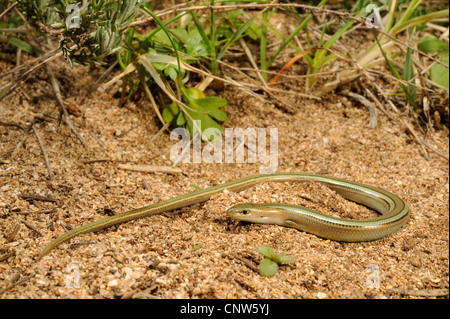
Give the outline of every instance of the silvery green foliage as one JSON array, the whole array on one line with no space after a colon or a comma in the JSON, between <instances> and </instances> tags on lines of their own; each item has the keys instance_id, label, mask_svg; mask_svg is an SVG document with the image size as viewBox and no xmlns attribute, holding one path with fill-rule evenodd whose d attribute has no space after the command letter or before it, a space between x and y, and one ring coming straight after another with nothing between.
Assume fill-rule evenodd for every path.
<instances>
[{"instance_id":1,"label":"silvery green foliage","mask_svg":"<svg viewBox=\"0 0 450 319\"><path fill-rule=\"evenodd\" d=\"M82 64L92 63L99 64L102 58L118 50L122 39L122 28L129 24L133 19L143 0L94 0L90 1L84 0L18 0L19 8L31 24L44 31L60 35L60 47L63 51L65 57L72 66L74 62ZM78 47L71 49L74 43Z\"/></svg>"}]
</instances>

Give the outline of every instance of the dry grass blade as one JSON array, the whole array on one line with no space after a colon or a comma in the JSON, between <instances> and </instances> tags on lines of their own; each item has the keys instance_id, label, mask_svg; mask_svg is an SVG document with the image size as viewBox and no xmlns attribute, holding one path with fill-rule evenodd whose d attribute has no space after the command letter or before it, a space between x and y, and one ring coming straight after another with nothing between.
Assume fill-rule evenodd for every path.
<instances>
[{"instance_id":1,"label":"dry grass blade","mask_svg":"<svg viewBox=\"0 0 450 319\"><path fill-rule=\"evenodd\" d=\"M39 134L34 124L32 127L32 128L36 137L42 153L43 153L44 158L47 168L49 175L49 179L51 179L53 178L53 174L50 163L49 162L47 152L46 152Z\"/></svg>"},{"instance_id":2,"label":"dry grass blade","mask_svg":"<svg viewBox=\"0 0 450 319\"><path fill-rule=\"evenodd\" d=\"M387 292L393 294L397 294L410 296L423 297L440 297L449 296L449 289L423 289L419 290L413 289L405 289L391 288L393 289L388 289Z\"/></svg>"},{"instance_id":3,"label":"dry grass blade","mask_svg":"<svg viewBox=\"0 0 450 319\"><path fill-rule=\"evenodd\" d=\"M59 84L50 67L47 63L46 65L46 70L51 82L57 101L60 110L60 114L64 114L64 119L66 123L72 132L82 144L85 148L89 148L88 145L78 132L74 126L71 120L67 110L64 105L63 99L60 91Z\"/></svg>"},{"instance_id":4,"label":"dry grass blade","mask_svg":"<svg viewBox=\"0 0 450 319\"><path fill-rule=\"evenodd\" d=\"M5 79L8 75L19 74L19 76L8 82L0 88L0 102L7 97L22 83L28 78L28 76L49 62L63 55L63 52L57 52L57 50L53 50L43 56L28 63L23 64L10 71L3 73L2 75ZM33 63L38 63L31 67L30 67Z\"/></svg>"},{"instance_id":5,"label":"dry grass blade","mask_svg":"<svg viewBox=\"0 0 450 319\"><path fill-rule=\"evenodd\" d=\"M369 125L371 128L375 128L377 124L378 120L378 113L375 107L368 99L361 95L353 92L347 91L343 91L342 94L352 98L355 99L368 108L369 112Z\"/></svg>"},{"instance_id":6,"label":"dry grass blade","mask_svg":"<svg viewBox=\"0 0 450 319\"><path fill-rule=\"evenodd\" d=\"M18 5L18 2L16 2L14 3L4 11L0 14L0 19L4 18L2 17L4 16L12 9L17 5Z\"/></svg>"},{"instance_id":7,"label":"dry grass blade","mask_svg":"<svg viewBox=\"0 0 450 319\"><path fill-rule=\"evenodd\" d=\"M116 66L118 63L118 61L115 61L98 79L92 86L90 86L88 90L85 94L81 99L79 103L79 104L83 104L85 100L93 91L97 89L102 82L112 71Z\"/></svg>"},{"instance_id":8,"label":"dry grass blade","mask_svg":"<svg viewBox=\"0 0 450 319\"><path fill-rule=\"evenodd\" d=\"M322 13L336 16L340 19L353 21L362 25L366 24L366 19L362 17L354 17L351 13L332 10L314 6L294 3L276 3L264 4L252 3L250 4L226 5L212 5L190 6L184 6L174 7L173 9L156 12L155 15L159 18L163 16L175 14L182 12L195 11L209 11L213 10L217 12L222 12L233 11L239 9L267 9L276 8L280 9L287 8L296 8L315 13ZM381 30L377 29L376 32L385 36L402 47L405 47L437 63L449 67L438 59L408 45L408 44ZM144 25L154 20L153 17L149 17L142 20L134 22L123 28L130 28L140 25Z\"/></svg>"},{"instance_id":9,"label":"dry grass blade","mask_svg":"<svg viewBox=\"0 0 450 319\"><path fill-rule=\"evenodd\" d=\"M0 290L0 294L2 294L15 287L16 286L21 284L25 282L34 277L35 277L35 274L33 274L28 276L27 276L21 279L9 284L8 286Z\"/></svg>"},{"instance_id":10,"label":"dry grass blade","mask_svg":"<svg viewBox=\"0 0 450 319\"><path fill-rule=\"evenodd\" d=\"M147 172L156 173L154 172L162 173L175 174L179 174L183 172L182 170L177 168L165 166L140 165L123 164L119 164L117 168L121 169L140 172Z\"/></svg>"}]
</instances>

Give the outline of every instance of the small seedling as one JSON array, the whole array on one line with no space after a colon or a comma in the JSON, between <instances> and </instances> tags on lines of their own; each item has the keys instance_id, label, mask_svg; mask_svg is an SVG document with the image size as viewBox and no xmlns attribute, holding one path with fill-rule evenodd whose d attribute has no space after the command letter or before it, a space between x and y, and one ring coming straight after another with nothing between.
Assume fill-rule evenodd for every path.
<instances>
[{"instance_id":1,"label":"small seedling","mask_svg":"<svg viewBox=\"0 0 450 319\"><path fill-rule=\"evenodd\" d=\"M193 250L196 251L202 248L204 244L202 243L198 244L197 244L193 246Z\"/></svg>"},{"instance_id":2,"label":"small seedling","mask_svg":"<svg viewBox=\"0 0 450 319\"><path fill-rule=\"evenodd\" d=\"M261 253L265 257L259 264L260 275L267 277L273 276L278 270L279 264L283 264L293 262L294 258L292 256L288 256L284 253L280 253L276 254L270 246L266 245L262 245L257 248L257 252Z\"/></svg>"}]
</instances>

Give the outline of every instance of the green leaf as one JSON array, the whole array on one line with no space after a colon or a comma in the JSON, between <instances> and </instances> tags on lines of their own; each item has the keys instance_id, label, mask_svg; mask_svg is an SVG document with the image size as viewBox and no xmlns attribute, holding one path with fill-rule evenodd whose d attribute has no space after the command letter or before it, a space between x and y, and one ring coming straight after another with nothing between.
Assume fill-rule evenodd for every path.
<instances>
[{"instance_id":1,"label":"green leaf","mask_svg":"<svg viewBox=\"0 0 450 319\"><path fill-rule=\"evenodd\" d=\"M418 48L422 51L426 53L428 53L442 50L443 49L447 49L448 51L449 45L449 44L435 37L429 36L424 36L421 40L418 45Z\"/></svg>"},{"instance_id":2,"label":"green leaf","mask_svg":"<svg viewBox=\"0 0 450 319\"><path fill-rule=\"evenodd\" d=\"M185 125L187 120L186 119L184 114L180 112L178 115L176 123L177 126L181 127Z\"/></svg>"},{"instance_id":3,"label":"green leaf","mask_svg":"<svg viewBox=\"0 0 450 319\"><path fill-rule=\"evenodd\" d=\"M281 264L292 262L294 261L294 258L292 256L288 256L284 253L279 253L274 256L273 260L278 263Z\"/></svg>"},{"instance_id":4,"label":"green leaf","mask_svg":"<svg viewBox=\"0 0 450 319\"><path fill-rule=\"evenodd\" d=\"M447 88L448 90L449 86L449 69L439 64L436 64L431 67L430 72L430 79L438 84ZM449 65L449 56L448 56L441 58L441 62L446 63L444 64Z\"/></svg>"},{"instance_id":5,"label":"green leaf","mask_svg":"<svg viewBox=\"0 0 450 319\"><path fill-rule=\"evenodd\" d=\"M203 243L199 243L201 244L197 244L193 246L193 250L196 251L202 248L204 245Z\"/></svg>"},{"instance_id":6,"label":"green leaf","mask_svg":"<svg viewBox=\"0 0 450 319\"><path fill-rule=\"evenodd\" d=\"M164 70L164 74L171 79L171 80L176 81L179 75L178 71L175 66L170 65ZM179 74L183 75L185 73L181 71L184 69L180 69L181 73Z\"/></svg>"},{"instance_id":7,"label":"green leaf","mask_svg":"<svg viewBox=\"0 0 450 319\"><path fill-rule=\"evenodd\" d=\"M181 90L188 103L188 108L185 110L189 117L181 113L177 119L177 126L185 125L192 137L200 130L202 134L202 139L212 141L223 132L222 127L214 120L225 121L227 117L226 113L218 109L227 104L226 100L216 97L206 97L202 91L194 87L186 89L182 85ZM203 133L208 129L214 129L212 134L206 137ZM199 121L199 128L192 121Z\"/></svg>"},{"instance_id":8,"label":"green leaf","mask_svg":"<svg viewBox=\"0 0 450 319\"><path fill-rule=\"evenodd\" d=\"M275 254L273 250L270 246L266 245L261 245L257 248L257 252L258 252L264 256L268 258L273 259Z\"/></svg>"},{"instance_id":9,"label":"green leaf","mask_svg":"<svg viewBox=\"0 0 450 319\"><path fill-rule=\"evenodd\" d=\"M184 89L183 92L188 99L190 98L193 99L201 99L206 97L204 93L199 89L194 87L190 87L192 88Z\"/></svg>"},{"instance_id":10,"label":"green leaf","mask_svg":"<svg viewBox=\"0 0 450 319\"><path fill-rule=\"evenodd\" d=\"M232 44L242 36L253 23L254 19L255 21L256 16L254 16L241 26L233 35L227 42L222 49L219 55L218 56L218 60L221 60L226 52Z\"/></svg>"},{"instance_id":11,"label":"green leaf","mask_svg":"<svg viewBox=\"0 0 450 319\"><path fill-rule=\"evenodd\" d=\"M292 256L288 256L284 253L275 254L273 250L270 246L266 245L261 245L255 250L265 256L263 260L261 261L259 267L261 276L271 276L277 272L278 268L278 264L282 264L291 262L295 259Z\"/></svg>"},{"instance_id":12,"label":"green leaf","mask_svg":"<svg viewBox=\"0 0 450 319\"><path fill-rule=\"evenodd\" d=\"M30 54L32 54L34 51L32 46L26 42L14 37L11 37L8 42L8 43L13 45L22 50Z\"/></svg>"},{"instance_id":13,"label":"green leaf","mask_svg":"<svg viewBox=\"0 0 450 319\"><path fill-rule=\"evenodd\" d=\"M180 110L177 103L174 100L172 103L165 107L162 113L163 118L165 122L171 122L177 117L180 112Z\"/></svg>"},{"instance_id":14,"label":"green leaf","mask_svg":"<svg viewBox=\"0 0 450 319\"><path fill-rule=\"evenodd\" d=\"M200 111L208 112L208 115L217 120L223 122L227 120L227 116L226 113L218 109L228 104L227 100L216 97L208 97L206 98L201 99L197 99L196 98L195 103L198 107L196 108Z\"/></svg>"},{"instance_id":15,"label":"green leaf","mask_svg":"<svg viewBox=\"0 0 450 319\"><path fill-rule=\"evenodd\" d=\"M408 48L406 55L404 70L404 80L406 81L410 81L414 76L414 71L413 67L411 50ZM414 85L410 84L408 86L403 89L410 103L416 108L417 104L416 105L417 95L416 88Z\"/></svg>"},{"instance_id":16,"label":"green leaf","mask_svg":"<svg viewBox=\"0 0 450 319\"><path fill-rule=\"evenodd\" d=\"M227 114L224 112L218 109L211 109L209 113L210 116L219 121L223 122L227 120Z\"/></svg>"},{"instance_id":17,"label":"green leaf","mask_svg":"<svg viewBox=\"0 0 450 319\"><path fill-rule=\"evenodd\" d=\"M216 122L207 114L194 111L186 110L186 111L191 117L195 122L200 124L200 129L202 133L207 129L216 129L217 134L212 135L208 136L202 136L203 140L207 139L213 141L216 136L220 135L223 131L221 126ZM187 120L186 126L192 137L198 132L198 129L191 120ZM189 104L188 106L195 109L195 105Z\"/></svg>"},{"instance_id":18,"label":"green leaf","mask_svg":"<svg viewBox=\"0 0 450 319\"><path fill-rule=\"evenodd\" d=\"M210 107L219 108L226 106L228 103L228 101L224 99L216 97L212 96L214 97L208 97L195 100L198 105L203 107L206 108Z\"/></svg>"},{"instance_id":19,"label":"green leaf","mask_svg":"<svg viewBox=\"0 0 450 319\"><path fill-rule=\"evenodd\" d=\"M264 258L260 263L259 265L260 275L263 276L268 277L272 276L277 272L278 268L278 264L272 260L268 258Z\"/></svg>"},{"instance_id":20,"label":"green leaf","mask_svg":"<svg viewBox=\"0 0 450 319\"><path fill-rule=\"evenodd\" d=\"M175 32L185 44L185 50L188 55L194 57L208 57L209 55L208 53L209 49L208 45L204 43L203 39L200 33L197 29L192 29L194 30L187 31L183 29L177 29Z\"/></svg>"}]
</instances>

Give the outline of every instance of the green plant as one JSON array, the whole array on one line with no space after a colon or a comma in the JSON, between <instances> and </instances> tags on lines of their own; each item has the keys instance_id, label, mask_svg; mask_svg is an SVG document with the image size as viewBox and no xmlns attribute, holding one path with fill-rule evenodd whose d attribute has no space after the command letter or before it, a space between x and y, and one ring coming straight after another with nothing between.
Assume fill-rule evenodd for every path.
<instances>
[{"instance_id":1,"label":"green plant","mask_svg":"<svg viewBox=\"0 0 450 319\"><path fill-rule=\"evenodd\" d=\"M433 20L443 18L448 18L449 14L449 9L432 12L423 12L418 10L421 0L413 0L409 2L407 7L403 10L398 0L393 0L382 5L378 8L380 13L387 12L383 18L384 23L382 27L383 32L378 33L376 40L371 47L355 57L357 68L341 71L337 77L336 81L330 82L321 87L317 92L324 93L334 89L339 85L353 80L361 75L361 72L375 67L385 61L396 78L401 79L400 72L394 70L393 63L390 63L396 55L393 53L392 49L397 46L403 49L407 46L397 39L398 35L405 30L415 31L413 30L422 26L426 23ZM403 72L404 76L403 79L407 81L413 78L412 67L411 52L409 48L405 50L405 60ZM411 105L416 105L415 97L416 91L409 86L402 84L401 86ZM358 8L362 10L368 3L360 0ZM363 17L370 12L364 12Z\"/></svg>"},{"instance_id":2,"label":"green plant","mask_svg":"<svg viewBox=\"0 0 450 319\"><path fill-rule=\"evenodd\" d=\"M102 58L120 49L120 43L122 42L123 28L131 22L141 4L141 0L93 0L80 6L80 1L74 0L61 0L57 1L47 0L18 0L18 7L27 20L38 29L48 34L57 34L61 36L60 47L71 66L76 62L82 64L100 64Z\"/></svg>"},{"instance_id":3,"label":"green plant","mask_svg":"<svg viewBox=\"0 0 450 319\"><path fill-rule=\"evenodd\" d=\"M207 98L202 90L186 85L191 81L189 65L205 64L212 74L217 74L217 60L221 60L232 44L240 38L248 35L256 38L258 29L253 23L254 18L243 23L239 18L240 10L219 14L211 12L209 33L204 30L199 17L191 10L188 15L184 13L178 15L166 23L161 22L147 6L141 8L152 16L160 26L145 36L137 34L125 40L127 44L123 58L119 55L119 61L123 69L127 69L130 63L137 61L143 66L137 70L144 72L146 76L140 76L140 81L150 82L151 78L173 101L164 108L161 116L163 121L170 122L179 127L186 127L192 136L199 131L203 140L214 140L215 134L206 137L205 130L213 128L221 134L222 130L220 123L227 119L227 114L219 109L228 104L226 100L212 96ZM177 27L168 29L168 26L178 21ZM139 42L137 48L132 48L132 43ZM131 76L128 71L127 79ZM148 52L143 55L139 52ZM184 18L183 23L180 18Z\"/></svg>"},{"instance_id":4,"label":"green plant","mask_svg":"<svg viewBox=\"0 0 450 319\"><path fill-rule=\"evenodd\" d=\"M191 136L195 135L197 131L204 132L208 129L215 128L217 132L223 133L222 128L215 120L222 122L228 119L226 113L219 109L228 104L227 100L213 96L211 97L206 97L202 91L194 87L190 88L185 88L181 83L180 85L181 90L183 93L183 97L187 105L185 112L182 112L178 104L175 100L163 110L162 116L166 122L170 122L175 121L176 125L181 127L186 126ZM216 139L216 134L205 136L205 139L212 140ZM198 127L194 126L194 121L198 121Z\"/></svg>"},{"instance_id":5,"label":"green plant","mask_svg":"<svg viewBox=\"0 0 450 319\"><path fill-rule=\"evenodd\" d=\"M435 37L429 36L424 36L418 44L418 48L422 51L426 53L431 53L436 52L442 63L449 65L449 43L443 41ZM440 64L435 63L430 69L430 79L434 82L448 89L449 87L449 69Z\"/></svg>"},{"instance_id":6,"label":"green plant","mask_svg":"<svg viewBox=\"0 0 450 319\"><path fill-rule=\"evenodd\" d=\"M403 93L411 105L416 106L419 93L413 81L417 78L413 56L414 48L397 40L399 33L407 30L413 34L417 30L426 28L425 23L435 19L448 18L448 9L432 12L422 9L420 0L391 0L387 1L357 0L350 13L335 12L339 22L324 23L319 43L312 44L310 29L315 11L331 12L322 8L327 0L308 6L263 0L221 1L210 0L200 4L186 1L185 11L164 22L152 11L155 1L131 0L95 0L91 1L59 0L17 0L18 8L28 22L43 34L58 36L60 47L69 63L102 64L104 57L115 52L124 75L122 101L131 97L140 86L144 88L162 122L170 122L175 126L185 126L192 134L199 132L204 140L214 138L203 133L210 127L222 131L220 123L226 120L227 116L221 109L228 101L212 96L206 98L203 85L201 90L195 87L199 78L191 73L207 69L202 75L220 76L220 62L235 42L245 37L260 42L260 69L267 71L282 51L289 45L299 53L287 66L303 57L309 66L306 88L311 89L317 83L316 74L325 66L337 58L353 61L357 67L340 71L335 81L329 81L314 93L322 94L358 77L364 72L385 61L394 76L398 78ZM378 6L379 12L384 15L382 28L376 32L376 41L361 54L354 57L336 52L332 47L349 32L357 20L360 24L371 12L366 9L374 4ZM428 53L436 52L440 62L430 68L429 77L438 85L448 88L448 48L432 49L443 44L424 37L418 49ZM285 38L268 23L279 6L298 16L300 21L297 27ZM142 34L129 26L137 14L148 14L159 25L147 34ZM22 36L5 36L5 22L1 20L0 41L9 43L28 53L33 53L32 43ZM163 110L161 114L151 94L151 85L156 85L165 92L171 101ZM267 56L268 36L269 29L280 38L281 43L272 55ZM292 41L302 30L306 33L307 49L300 49ZM10 15L8 27L18 29L24 22L15 14ZM261 14L246 16L242 4L247 8L262 8ZM305 8L307 14L298 14L293 7ZM207 6L202 10L188 10L195 5ZM404 58L402 66L396 60L402 53ZM401 49L401 53L392 51L396 46ZM228 6L227 10L216 10L221 6ZM263 79L267 81L267 72L262 72ZM331 29L335 30L332 35L326 36ZM133 73L135 69L138 73L137 79ZM2 0L0 7L7 7ZM350 1L344 3L349 8Z\"/></svg>"},{"instance_id":7,"label":"green plant","mask_svg":"<svg viewBox=\"0 0 450 319\"><path fill-rule=\"evenodd\" d=\"M294 260L292 256L288 256L284 253L280 253L276 254L270 246L266 245L262 245L257 248L257 252L258 252L264 256L263 260L260 262L259 267L260 273L262 276L269 277L274 275L278 271L279 265L291 262Z\"/></svg>"},{"instance_id":8,"label":"green plant","mask_svg":"<svg viewBox=\"0 0 450 319\"><path fill-rule=\"evenodd\" d=\"M193 250L196 251L202 248L204 245L203 243L198 243L200 244L197 244L193 246Z\"/></svg>"}]
</instances>

